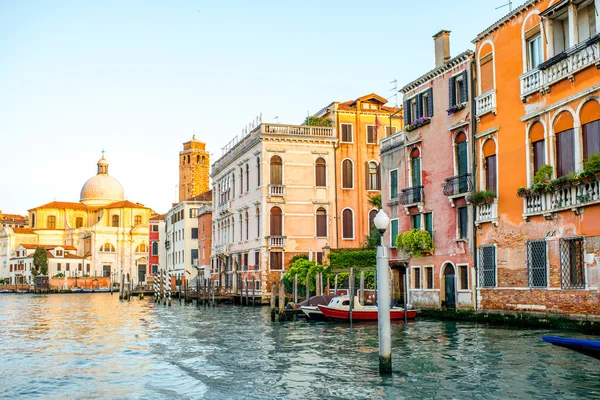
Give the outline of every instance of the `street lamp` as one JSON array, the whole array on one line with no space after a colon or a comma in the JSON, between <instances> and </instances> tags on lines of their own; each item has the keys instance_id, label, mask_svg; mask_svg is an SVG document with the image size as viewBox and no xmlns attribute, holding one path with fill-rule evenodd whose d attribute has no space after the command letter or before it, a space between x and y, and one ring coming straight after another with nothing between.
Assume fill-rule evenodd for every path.
<instances>
[{"instance_id":1,"label":"street lamp","mask_svg":"<svg viewBox=\"0 0 600 400\"><path fill-rule=\"evenodd\" d=\"M383 244L383 235L389 224L390 220L382 208L374 219L374 223L380 234L381 239L380 244L377 248L377 264L378 298L378 324L379 346L379 370L380 374L392 374L391 341L390 306L389 279L389 268L387 251Z\"/></svg>"}]
</instances>

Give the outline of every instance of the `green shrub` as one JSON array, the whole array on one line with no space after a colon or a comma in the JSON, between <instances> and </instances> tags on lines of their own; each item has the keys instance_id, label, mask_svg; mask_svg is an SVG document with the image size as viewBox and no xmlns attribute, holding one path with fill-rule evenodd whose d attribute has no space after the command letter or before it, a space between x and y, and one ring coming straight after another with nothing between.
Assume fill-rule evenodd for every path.
<instances>
[{"instance_id":1,"label":"green shrub","mask_svg":"<svg viewBox=\"0 0 600 400\"><path fill-rule=\"evenodd\" d=\"M534 178L534 183L543 183L548 181L552 178L553 167L549 165L544 165L539 168L539 170L535 173Z\"/></svg>"},{"instance_id":2,"label":"green shrub","mask_svg":"<svg viewBox=\"0 0 600 400\"><path fill-rule=\"evenodd\" d=\"M414 229L398 234L396 240L396 247L404 250L409 253L411 257L421 257L424 252L433 253L433 242L429 232L421 230Z\"/></svg>"},{"instance_id":3,"label":"green shrub","mask_svg":"<svg viewBox=\"0 0 600 400\"><path fill-rule=\"evenodd\" d=\"M587 160L584 161L584 170L587 171L592 174L595 174L600 172L600 153L597 153L590 155Z\"/></svg>"}]
</instances>

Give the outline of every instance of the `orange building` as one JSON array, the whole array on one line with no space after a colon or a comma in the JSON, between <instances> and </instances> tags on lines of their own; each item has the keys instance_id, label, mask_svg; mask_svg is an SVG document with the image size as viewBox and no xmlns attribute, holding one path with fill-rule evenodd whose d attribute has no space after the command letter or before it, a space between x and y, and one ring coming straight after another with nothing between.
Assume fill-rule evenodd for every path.
<instances>
[{"instance_id":1,"label":"orange building","mask_svg":"<svg viewBox=\"0 0 600 400\"><path fill-rule=\"evenodd\" d=\"M477 293L478 306L485 309L531 310L572 314L600 314L600 293L598 289L600 278L600 179L585 161L600 150L600 19L594 11L600 7L600 1L550 0L530 0L478 35L473 42L476 46L475 58L477 78L475 151L478 170L476 181L478 190L488 190L496 194L495 198L482 196L476 205L478 289Z\"/></svg>"},{"instance_id":2,"label":"orange building","mask_svg":"<svg viewBox=\"0 0 600 400\"><path fill-rule=\"evenodd\" d=\"M333 121L338 140L334 161L336 166L335 180L336 202L334 211L335 219L335 243L329 244L334 248L360 248L371 230L377 210L369 202L369 198L380 194L381 188L380 165L380 140L403 130L403 119L402 108L386 107L387 99L373 93L354 100L343 102L333 102L318 112L315 116L328 118Z\"/></svg>"}]
</instances>

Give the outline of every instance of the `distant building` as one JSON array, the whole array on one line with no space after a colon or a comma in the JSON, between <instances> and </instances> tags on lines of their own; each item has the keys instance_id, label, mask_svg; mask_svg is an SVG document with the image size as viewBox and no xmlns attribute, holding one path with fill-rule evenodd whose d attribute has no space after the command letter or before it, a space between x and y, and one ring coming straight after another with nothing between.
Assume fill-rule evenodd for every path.
<instances>
[{"instance_id":1,"label":"distant building","mask_svg":"<svg viewBox=\"0 0 600 400\"><path fill-rule=\"evenodd\" d=\"M218 278L217 273L212 277L211 262L212 240L212 204L208 205L205 205L200 208L198 212L198 248L199 250L198 267L203 270L205 276L217 280Z\"/></svg>"},{"instance_id":2,"label":"distant building","mask_svg":"<svg viewBox=\"0 0 600 400\"><path fill-rule=\"evenodd\" d=\"M183 149L179 154L179 202L185 201L209 191L210 159L210 154L205 148L205 143L198 141L194 135L192 140L183 144Z\"/></svg>"},{"instance_id":3,"label":"distant building","mask_svg":"<svg viewBox=\"0 0 600 400\"><path fill-rule=\"evenodd\" d=\"M57 245L20 244L15 251L15 257L10 258L10 282L14 284L20 284L31 283L33 280L32 269L35 268L33 263L34 253L38 247L42 247L46 250L46 254L48 262L48 276L55 276L58 274L62 274L66 276L89 276L90 266L90 261L80 256L76 255L77 250L74 246L66 245L63 246Z\"/></svg>"},{"instance_id":4,"label":"distant building","mask_svg":"<svg viewBox=\"0 0 600 400\"><path fill-rule=\"evenodd\" d=\"M435 68L402 87L404 106L404 129L381 141L382 185L382 206L390 218L390 225L384 236L384 244L391 247L390 260L394 275L393 296L402 302L405 292L405 279L408 287L407 300L419 308L474 308L473 288L474 282L473 253L473 208L466 198L473 192L471 108L471 70L473 54L469 49L452 58L450 54L449 31L441 31L434 36ZM412 229L427 231L433 240L433 252L419 256L411 255L396 248L397 235Z\"/></svg>"},{"instance_id":5,"label":"distant building","mask_svg":"<svg viewBox=\"0 0 600 400\"><path fill-rule=\"evenodd\" d=\"M159 268L166 263L166 252L165 245L166 229L165 222L166 214L156 214L151 216L149 222L149 252L148 256L149 262L147 274L154 274L158 273Z\"/></svg>"},{"instance_id":6,"label":"distant building","mask_svg":"<svg viewBox=\"0 0 600 400\"><path fill-rule=\"evenodd\" d=\"M87 260L86 267L81 273L88 276L102 276L116 279L123 273L126 282L143 283L147 274L148 256L148 223L151 213L150 209L138 203L134 203L124 199L124 192L120 183L108 174L108 162L102 157L98 163L98 173L87 181L82 188L79 202L63 202L55 201L29 210L29 228L4 228L0 234L0 258L2 266L0 279L10 276L9 260L15 258L18 244L42 244L46 246L72 246L77 250L69 250L68 255ZM71 277L80 273L71 267L69 271L60 271Z\"/></svg>"},{"instance_id":7,"label":"distant building","mask_svg":"<svg viewBox=\"0 0 600 400\"><path fill-rule=\"evenodd\" d=\"M15 214L9 214L3 213L0 209L0 230L5 227L16 228L23 228L28 226L28 217Z\"/></svg>"}]
</instances>

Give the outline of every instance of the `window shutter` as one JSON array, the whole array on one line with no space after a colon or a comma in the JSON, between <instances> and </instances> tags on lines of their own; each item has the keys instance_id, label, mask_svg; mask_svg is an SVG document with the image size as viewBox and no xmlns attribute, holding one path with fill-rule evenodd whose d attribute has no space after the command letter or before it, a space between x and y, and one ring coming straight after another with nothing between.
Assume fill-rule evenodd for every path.
<instances>
[{"instance_id":1,"label":"window shutter","mask_svg":"<svg viewBox=\"0 0 600 400\"><path fill-rule=\"evenodd\" d=\"M405 126L409 125L411 121L410 110L410 104L409 100L405 100L407 101L404 101L404 124Z\"/></svg>"},{"instance_id":2,"label":"window shutter","mask_svg":"<svg viewBox=\"0 0 600 400\"><path fill-rule=\"evenodd\" d=\"M461 95L460 93L461 98L461 102L465 102L468 101L468 89L467 72L465 69L462 74L462 81L463 83L461 87Z\"/></svg>"},{"instance_id":3,"label":"window shutter","mask_svg":"<svg viewBox=\"0 0 600 400\"><path fill-rule=\"evenodd\" d=\"M381 164L378 164L377 167L377 190L381 190Z\"/></svg>"},{"instance_id":4,"label":"window shutter","mask_svg":"<svg viewBox=\"0 0 600 400\"><path fill-rule=\"evenodd\" d=\"M416 106L417 114L415 117L415 119L417 119L423 116L422 93L416 96Z\"/></svg>"},{"instance_id":5,"label":"window shutter","mask_svg":"<svg viewBox=\"0 0 600 400\"><path fill-rule=\"evenodd\" d=\"M451 108L455 103L455 77L451 77L449 81L449 108Z\"/></svg>"},{"instance_id":6,"label":"window shutter","mask_svg":"<svg viewBox=\"0 0 600 400\"><path fill-rule=\"evenodd\" d=\"M434 115L433 100L433 92L432 88L429 88L427 92L427 114L430 118L431 117Z\"/></svg>"}]
</instances>

